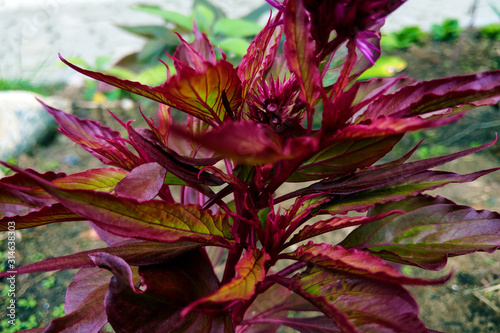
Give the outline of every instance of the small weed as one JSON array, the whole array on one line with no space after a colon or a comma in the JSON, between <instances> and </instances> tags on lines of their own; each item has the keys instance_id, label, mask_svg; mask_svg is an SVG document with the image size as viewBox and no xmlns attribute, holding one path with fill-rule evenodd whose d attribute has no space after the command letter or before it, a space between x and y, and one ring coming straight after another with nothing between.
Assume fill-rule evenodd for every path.
<instances>
[{"instance_id":1,"label":"small weed","mask_svg":"<svg viewBox=\"0 0 500 333\"><path fill-rule=\"evenodd\" d=\"M43 289L47 290L53 288L55 285L56 280L54 276L49 276L49 277L41 281L41 285Z\"/></svg>"}]
</instances>

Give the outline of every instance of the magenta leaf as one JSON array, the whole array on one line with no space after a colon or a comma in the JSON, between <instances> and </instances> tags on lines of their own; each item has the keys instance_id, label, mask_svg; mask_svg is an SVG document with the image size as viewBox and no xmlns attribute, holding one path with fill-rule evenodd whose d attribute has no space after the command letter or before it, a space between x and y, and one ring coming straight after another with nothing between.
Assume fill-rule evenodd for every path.
<instances>
[{"instance_id":1,"label":"magenta leaf","mask_svg":"<svg viewBox=\"0 0 500 333\"><path fill-rule=\"evenodd\" d=\"M156 162L144 164L135 168L123 179L115 186L115 193L119 196L134 198L141 202L151 200L157 196L164 183L166 172L166 170Z\"/></svg>"},{"instance_id":2,"label":"magenta leaf","mask_svg":"<svg viewBox=\"0 0 500 333\"><path fill-rule=\"evenodd\" d=\"M81 146L105 164L117 166L129 170L140 164L138 157L129 151L122 139L119 132L115 131L108 127L102 125L97 121L86 119L81 119L75 116L49 106L41 102L45 108L55 119L59 126L59 130L73 141Z\"/></svg>"},{"instance_id":3,"label":"magenta leaf","mask_svg":"<svg viewBox=\"0 0 500 333\"><path fill-rule=\"evenodd\" d=\"M408 291L403 288L398 284L363 278L345 273L340 273L319 267L315 267L294 278L293 285L295 286L294 291L309 301L326 315L333 320L342 332L351 332L355 333L364 332L376 333L381 332L406 333L427 333L427 328L418 318L418 306Z\"/></svg>"},{"instance_id":4,"label":"magenta leaf","mask_svg":"<svg viewBox=\"0 0 500 333\"><path fill-rule=\"evenodd\" d=\"M400 284L425 285L436 284L440 284L447 281L450 276L436 280L427 280L418 278L414 278L405 276L396 269L386 263L381 259L367 252L354 249L346 249L341 246L335 246L323 243L317 244L310 242L289 253L283 255L284 258L297 260L306 262L322 268L341 273L345 273L371 279Z\"/></svg>"},{"instance_id":5,"label":"magenta leaf","mask_svg":"<svg viewBox=\"0 0 500 333\"><path fill-rule=\"evenodd\" d=\"M42 261L23 266L16 269L17 274L21 274L80 268L88 268L96 266L95 262L91 260L89 256L104 253L112 255L121 258L130 265L151 265L165 262L181 255L200 246L198 243L185 242L171 243L166 243L142 241L125 241L112 246L91 250L69 255L46 259Z\"/></svg>"},{"instance_id":6,"label":"magenta leaf","mask_svg":"<svg viewBox=\"0 0 500 333\"><path fill-rule=\"evenodd\" d=\"M444 267L449 257L480 251L492 252L499 248L500 240L500 214L484 210L480 211L466 206L460 206L444 198L419 195L396 202L386 204L375 207L370 214L378 214L390 210L402 210L407 214L396 214L360 227L353 231L341 244L344 248L359 248L368 249L371 253L387 260L413 265L432 270L438 270Z\"/></svg>"},{"instance_id":7,"label":"magenta leaf","mask_svg":"<svg viewBox=\"0 0 500 333\"><path fill-rule=\"evenodd\" d=\"M1 178L0 179L0 184L6 184L15 185L19 187L23 187L30 188L38 187L38 185L29 178L24 176L24 174L19 173L15 173L15 174ZM52 171L49 171L43 174L38 173L36 170L30 169L24 169L28 172L36 175L48 181L53 181L56 179L61 178L66 176L66 174L61 172L62 173L56 173Z\"/></svg>"},{"instance_id":8,"label":"magenta leaf","mask_svg":"<svg viewBox=\"0 0 500 333\"><path fill-rule=\"evenodd\" d=\"M106 312L110 323L115 330L121 332L136 332L142 330L154 332L185 332L190 329L194 332L232 332L232 324L229 316L223 312L201 313L192 312L184 317L180 316L180 308L199 298L203 297L216 290L218 286L217 278L213 272L211 265L201 252L195 250L187 253L165 264L139 267L139 272L144 290L138 293L121 279L113 276L105 300Z\"/></svg>"},{"instance_id":9,"label":"magenta leaf","mask_svg":"<svg viewBox=\"0 0 500 333\"><path fill-rule=\"evenodd\" d=\"M366 119L374 119L380 116L391 116L399 118L414 115L420 115L439 110L447 110L451 108L451 112L443 113L442 116L448 116L455 112L469 109L477 106L495 104L500 100L500 71L485 72L485 73L446 78L420 82L407 86L401 88L390 94L383 96L371 103L363 114L357 120L358 123Z\"/></svg>"}]
</instances>

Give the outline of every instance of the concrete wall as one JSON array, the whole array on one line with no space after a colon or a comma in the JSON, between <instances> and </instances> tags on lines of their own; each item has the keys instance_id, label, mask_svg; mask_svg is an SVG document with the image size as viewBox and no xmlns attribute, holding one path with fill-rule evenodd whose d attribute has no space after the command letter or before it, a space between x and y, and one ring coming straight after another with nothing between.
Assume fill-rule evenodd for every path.
<instances>
[{"instance_id":1,"label":"concrete wall","mask_svg":"<svg viewBox=\"0 0 500 333\"><path fill-rule=\"evenodd\" d=\"M60 65L56 54L61 53L65 58L80 57L92 64L97 56L108 55L117 59L121 56L141 48L143 40L120 30L115 25L161 24L161 20L153 16L130 9L130 5L141 2L160 6L183 13L188 14L192 5L192 0L60 0L0 0L0 77L9 79L20 78L37 82L70 81L81 76ZM445 18L458 18L463 25L469 24L470 18L469 13L473 0L410 0L387 20L386 31L395 30L406 25L418 25L427 30L432 24L441 22ZM229 16L240 16L263 3L263 0L212 0L227 12ZM500 0L480 0L474 24L481 25L500 21L488 5L490 2L500 8Z\"/></svg>"}]
</instances>

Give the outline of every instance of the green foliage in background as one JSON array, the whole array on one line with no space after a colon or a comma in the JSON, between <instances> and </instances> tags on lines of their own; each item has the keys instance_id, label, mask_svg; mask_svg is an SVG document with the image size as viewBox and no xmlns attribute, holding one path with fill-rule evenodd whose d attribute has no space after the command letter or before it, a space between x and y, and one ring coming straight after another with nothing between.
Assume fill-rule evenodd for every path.
<instances>
[{"instance_id":1,"label":"green foliage in background","mask_svg":"<svg viewBox=\"0 0 500 333\"><path fill-rule=\"evenodd\" d=\"M440 24L436 24L432 25L431 30L431 36L432 40L439 41L450 41L454 40L459 37L462 30L459 25L458 19L446 19Z\"/></svg>"},{"instance_id":2,"label":"green foliage in background","mask_svg":"<svg viewBox=\"0 0 500 333\"><path fill-rule=\"evenodd\" d=\"M410 27L405 27L400 30L383 36L381 42L383 48L388 51L395 49L406 49L412 45L416 45L421 46L425 38L429 35L416 26L408 26Z\"/></svg>"},{"instance_id":3,"label":"green foliage in background","mask_svg":"<svg viewBox=\"0 0 500 333\"><path fill-rule=\"evenodd\" d=\"M169 63L170 59L166 57L165 53L173 54L180 42L176 32L189 42L194 39L193 31L195 22L197 31L205 33L214 44L214 48L220 48L230 60L239 61L246 52L251 40L263 27L255 22L260 16L269 12L270 6L266 3L242 18L228 18L222 10L205 0L194 0L192 14L188 16L156 6L146 5L134 5L133 9L147 13L162 18L166 24L160 25L132 26L118 26L129 32L146 39L146 43L142 50L128 55L119 61L117 65L136 71L152 65L157 65L157 59L161 59Z\"/></svg>"}]
</instances>

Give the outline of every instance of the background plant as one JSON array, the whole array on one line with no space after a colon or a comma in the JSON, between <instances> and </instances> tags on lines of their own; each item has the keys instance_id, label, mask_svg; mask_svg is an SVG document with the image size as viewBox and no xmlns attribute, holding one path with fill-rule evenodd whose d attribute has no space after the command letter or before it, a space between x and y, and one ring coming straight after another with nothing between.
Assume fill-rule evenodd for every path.
<instances>
[{"instance_id":1,"label":"background plant","mask_svg":"<svg viewBox=\"0 0 500 333\"><path fill-rule=\"evenodd\" d=\"M404 286L443 283L448 277L430 281L405 275L385 261L432 270L444 268L448 257L479 251L494 252L500 245L499 213L480 211L421 193L447 184L471 181L496 169L460 174L434 170L437 166L488 147L493 143L444 156L407 163L415 149L392 161L376 163L389 152L405 133L455 122L470 108L497 103L500 97L499 71L421 82L405 77L356 81L380 56L380 28L386 15L405 1L293 1L271 2L279 12L256 37L237 69L225 59L219 59L205 34L198 34L192 43L183 40L173 55L176 74L170 74L164 84L153 87L84 69L63 60L69 66L86 75L161 103L155 119L146 117L149 129L135 129L130 122L117 121L127 130L128 138L101 124L45 106L59 124L61 131L112 168L99 168L72 175L52 172L40 173L7 165L17 173L0 181L4 195L0 225L4 230L10 220L20 229L51 223L89 220L109 247L41 261L18 269L18 274L74 268L80 268L67 292L65 316L53 321L46 331L76 330L98 331L108 322L115 331L263 331L274 332L280 325L307 332L429 332L418 316L418 307ZM355 226L345 239L333 244L314 242L310 239ZM172 123L170 107L187 113L185 124ZM313 126L314 113L321 114L320 127ZM286 182L299 185L292 190L283 190Z\"/></svg>"}]
</instances>

